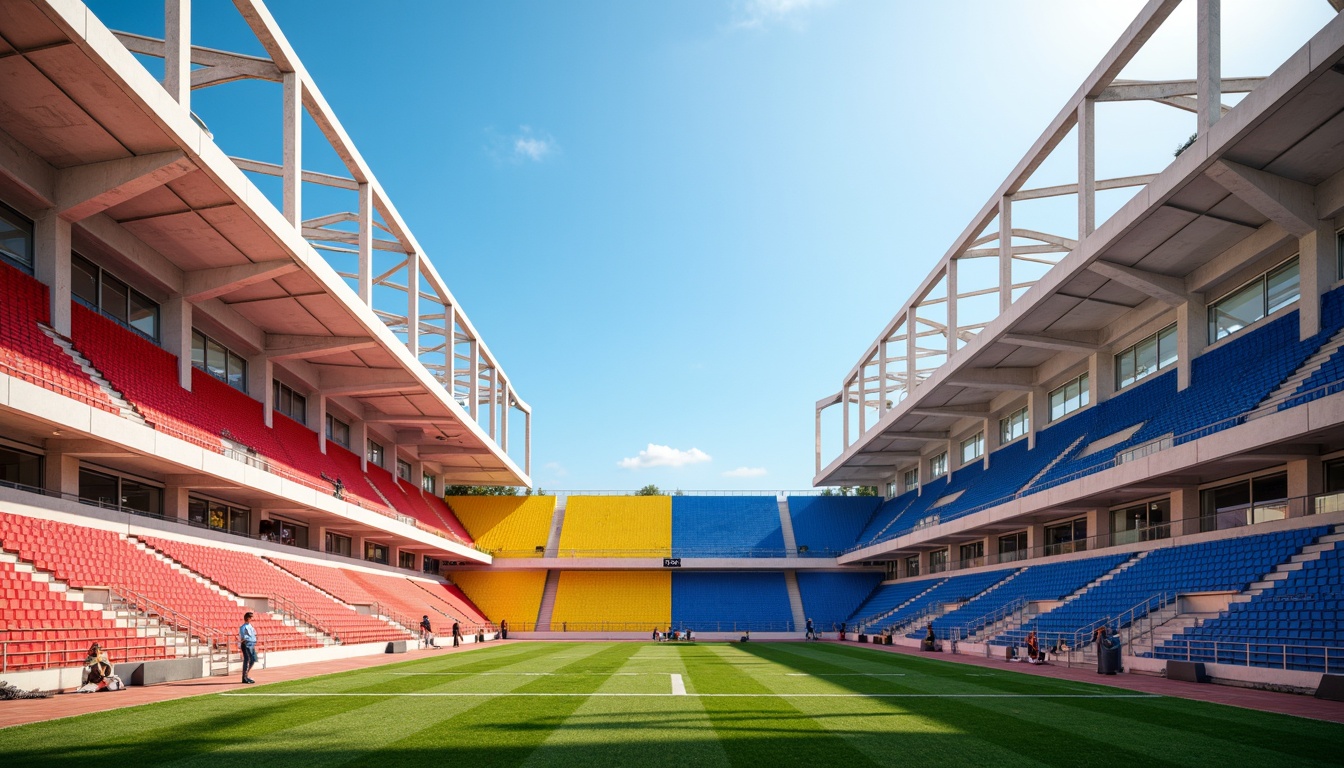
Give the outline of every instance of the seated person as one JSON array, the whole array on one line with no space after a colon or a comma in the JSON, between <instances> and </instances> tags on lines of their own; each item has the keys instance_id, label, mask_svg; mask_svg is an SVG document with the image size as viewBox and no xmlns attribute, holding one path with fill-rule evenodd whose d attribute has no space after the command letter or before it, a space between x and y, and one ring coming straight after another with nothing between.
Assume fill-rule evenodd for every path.
<instances>
[{"instance_id":1,"label":"seated person","mask_svg":"<svg viewBox=\"0 0 1344 768\"><path fill-rule=\"evenodd\" d=\"M1026 639L1027 657L1028 663L1037 664L1045 663L1045 658L1039 647L1039 642L1035 631L1030 631Z\"/></svg>"},{"instance_id":2,"label":"seated person","mask_svg":"<svg viewBox=\"0 0 1344 768\"><path fill-rule=\"evenodd\" d=\"M684 638L687 642L691 642L694 640L693 636L693 632L689 627L685 632Z\"/></svg>"},{"instance_id":3,"label":"seated person","mask_svg":"<svg viewBox=\"0 0 1344 768\"><path fill-rule=\"evenodd\" d=\"M921 643L921 651L928 652L935 652L939 650L938 643L934 629L931 623L927 625L927 633Z\"/></svg>"},{"instance_id":4,"label":"seated person","mask_svg":"<svg viewBox=\"0 0 1344 768\"><path fill-rule=\"evenodd\" d=\"M745 643L750 641L750 631L746 630L744 634L740 639L740 642Z\"/></svg>"},{"instance_id":5,"label":"seated person","mask_svg":"<svg viewBox=\"0 0 1344 768\"><path fill-rule=\"evenodd\" d=\"M84 663L83 678L83 684L77 691L81 693L89 693L105 690L121 690L125 687L120 678L114 674L110 659L99 643L94 643L89 650Z\"/></svg>"},{"instance_id":6,"label":"seated person","mask_svg":"<svg viewBox=\"0 0 1344 768\"><path fill-rule=\"evenodd\" d=\"M660 634L659 630L656 626L652 631L652 640L656 642L660 640Z\"/></svg>"}]
</instances>

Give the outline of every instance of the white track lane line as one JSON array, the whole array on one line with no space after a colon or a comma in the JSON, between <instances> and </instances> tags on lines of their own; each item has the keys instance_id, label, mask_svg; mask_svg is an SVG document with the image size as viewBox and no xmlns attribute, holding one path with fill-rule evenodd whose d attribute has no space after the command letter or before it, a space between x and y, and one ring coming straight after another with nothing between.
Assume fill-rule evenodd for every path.
<instances>
[{"instance_id":1,"label":"white track lane line","mask_svg":"<svg viewBox=\"0 0 1344 768\"><path fill-rule=\"evenodd\" d=\"M679 695L683 696L687 695L683 679L681 674L670 674L672 694L675 695Z\"/></svg>"}]
</instances>

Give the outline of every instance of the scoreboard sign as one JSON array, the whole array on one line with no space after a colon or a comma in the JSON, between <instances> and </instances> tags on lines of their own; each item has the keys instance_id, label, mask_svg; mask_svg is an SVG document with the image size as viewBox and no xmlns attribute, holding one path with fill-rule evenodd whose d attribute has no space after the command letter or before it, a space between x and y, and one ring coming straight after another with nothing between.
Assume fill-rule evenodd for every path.
<instances>
[{"instance_id":1,"label":"scoreboard sign","mask_svg":"<svg viewBox=\"0 0 1344 768\"><path fill-rule=\"evenodd\" d=\"M681 558L663 558L663 567L668 568L677 568L681 567Z\"/></svg>"}]
</instances>

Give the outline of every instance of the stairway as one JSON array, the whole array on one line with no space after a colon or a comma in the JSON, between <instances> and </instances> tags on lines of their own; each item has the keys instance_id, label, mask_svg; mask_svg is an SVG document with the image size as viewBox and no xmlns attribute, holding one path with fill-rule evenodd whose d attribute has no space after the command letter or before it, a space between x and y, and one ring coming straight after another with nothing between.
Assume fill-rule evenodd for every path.
<instances>
[{"instance_id":1,"label":"stairway","mask_svg":"<svg viewBox=\"0 0 1344 768\"><path fill-rule=\"evenodd\" d=\"M1003 639L1007 635L1020 631L1022 627L1036 617L1050 611L1034 612L1028 608L1018 615L1015 621L1010 618L996 624L997 628L991 635L988 627L972 636L969 640L990 642ZM1077 599L1092 589L1114 578L1121 573L1130 568L1149 555L1152 549L1137 553L1063 598L1059 605L1063 605Z\"/></svg>"},{"instance_id":2,"label":"stairway","mask_svg":"<svg viewBox=\"0 0 1344 768\"><path fill-rule=\"evenodd\" d=\"M560 572L556 570L548 571L542 598L537 617L536 626L536 631L551 631L551 623L558 586Z\"/></svg>"},{"instance_id":3,"label":"stairway","mask_svg":"<svg viewBox=\"0 0 1344 768\"><path fill-rule=\"evenodd\" d=\"M934 588L946 582L947 578L942 578L929 581L928 588L915 595L908 600L896 606L885 612L870 618L852 616L850 620L859 620L862 624L870 626L877 626L886 618L898 612L922 597Z\"/></svg>"},{"instance_id":4,"label":"stairway","mask_svg":"<svg viewBox=\"0 0 1344 768\"><path fill-rule=\"evenodd\" d=\"M142 425L146 425L146 420L124 396L108 382L102 374L73 346L72 342L48 326L39 323L39 328L78 365L83 372L107 395L122 417Z\"/></svg>"},{"instance_id":5,"label":"stairway","mask_svg":"<svg viewBox=\"0 0 1344 768\"><path fill-rule=\"evenodd\" d=\"M418 627L408 627L388 616L377 613L362 614L356 606L350 604L333 594L289 571L277 565L263 556L262 561L280 573L301 583L318 592L334 603L345 606L362 615L369 615L386 623L392 627L418 637Z\"/></svg>"},{"instance_id":6,"label":"stairway","mask_svg":"<svg viewBox=\"0 0 1344 768\"><path fill-rule=\"evenodd\" d=\"M1320 537L1313 543L1305 546L1287 561L1276 566L1274 570L1267 574L1260 580L1249 585L1248 589L1232 598L1233 603L1246 602L1267 590L1276 588L1280 582L1288 578L1290 573L1302 569L1304 563L1320 559L1322 553L1335 549L1340 541L1344 541L1344 525L1336 525L1330 529L1330 533Z\"/></svg>"},{"instance_id":7,"label":"stairway","mask_svg":"<svg viewBox=\"0 0 1344 768\"><path fill-rule=\"evenodd\" d=\"M549 534L543 556L549 558L557 557L567 502L567 497L557 497Z\"/></svg>"},{"instance_id":8,"label":"stairway","mask_svg":"<svg viewBox=\"0 0 1344 768\"><path fill-rule=\"evenodd\" d=\"M1154 550L1146 550L1137 553L1132 557L1118 564L1104 574L1089 582L1079 589L1063 598L1062 603L1067 603L1077 599L1090 590L1114 578L1148 556Z\"/></svg>"},{"instance_id":9,"label":"stairway","mask_svg":"<svg viewBox=\"0 0 1344 768\"><path fill-rule=\"evenodd\" d=\"M1074 451L1088 436L1082 435L1061 452L1034 476L1020 489L1019 493L1030 489L1057 465L1072 455Z\"/></svg>"},{"instance_id":10,"label":"stairway","mask_svg":"<svg viewBox=\"0 0 1344 768\"><path fill-rule=\"evenodd\" d=\"M778 506L782 532L785 545L786 557L798 557L797 546L786 496L782 495L778 497Z\"/></svg>"},{"instance_id":11,"label":"stairway","mask_svg":"<svg viewBox=\"0 0 1344 768\"><path fill-rule=\"evenodd\" d=\"M1301 384L1319 370L1344 343L1344 329L1335 334L1328 340L1291 375L1282 382L1261 401L1259 405L1247 414L1247 421L1276 412L1282 400L1293 395Z\"/></svg>"},{"instance_id":12,"label":"stairway","mask_svg":"<svg viewBox=\"0 0 1344 768\"><path fill-rule=\"evenodd\" d=\"M806 616L795 570L788 570L784 573L791 611L793 619L792 630L796 631L806 626Z\"/></svg>"}]
</instances>

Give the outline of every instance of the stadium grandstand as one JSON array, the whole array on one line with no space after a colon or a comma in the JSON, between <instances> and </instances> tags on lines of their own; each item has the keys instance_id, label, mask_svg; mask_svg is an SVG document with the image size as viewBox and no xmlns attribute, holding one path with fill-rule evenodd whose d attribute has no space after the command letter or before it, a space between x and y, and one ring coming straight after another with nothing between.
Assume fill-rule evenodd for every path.
<instances>
[{"instance_id":1,"label":"stadium grandstand","mask_svg":"<svg viewBox=\"0 0 1344 768\"><path fill-rule=\"evenodd\" d=\"M1062 666L1098 664L1098 629L1121 638L1126 670L1155 674L1195 661L1221 682L1307 691L1344 667L1344 17L1334 17L1273 73L1225 78L1219 64L1217 2L1200 1L1196 78L1138 82L1120 76L1180 0L1151 0L831 394L816 402L815 486L876 489L861 497L827 491L445 495L451 487L531 487L531 409L471 323L261 0L234 0L264 57L194 47L188 20L166 3L164 40L110 29L77 0L5 0L0 18L0 459L0 675L22 688L76 688L89 644L173 680L239 672L238 616L253 610L267 669L422 648L421 618L493 641L502 621L522 640L632 640L690 630L703 639L801 640L809 625L825 640L917 647L929 629L955 653L1002 660L1035 632ZM1165 167L1125 178L1097 178L1097 104L1139 102L1191 113L1199 131ZM270 87L282 98L281 155L269 161L227 155L192 107L193 93L241 81ZM1021 226L1036 201L1076 200L1076 229L1048 232ZM1077 153L1075 181L1041 186L1032 177L1053 155ZM320 142L345 165L341 176L304 169L304 142ZM565 670L491 674L596 676L579 651ZM820 677L880 674L829 665Z\"/></svg>"}]
</instances>

